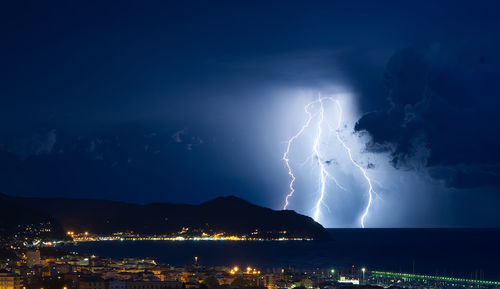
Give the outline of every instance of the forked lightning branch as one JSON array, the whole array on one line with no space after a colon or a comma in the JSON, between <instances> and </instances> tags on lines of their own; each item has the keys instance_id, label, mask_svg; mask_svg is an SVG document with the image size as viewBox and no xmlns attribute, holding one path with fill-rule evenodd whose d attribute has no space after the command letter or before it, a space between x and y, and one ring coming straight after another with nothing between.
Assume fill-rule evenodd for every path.
<instances>
[{"instance_id":1,"label":"forked lightning branch","mask_svg":"<svg viewBox=\"0 0 500 289\"><path fill-rule=\"evenodd\" d=\"M330 128L327 132L335 134L335 138L342 147L345 153L354 167L360 171L368 187L367 195L368 199L361 215L360 220L361 227L365 228L365 222L372 204L373 196L375 194L371 180L367 173L366 169L355 160L352 154L352 150L343 139L341 135L341 131L343 120L343 112L341 104L336 98L330 97L321 97L307 104L304 108L304 110L308 118L298 132L288 140L285 152L284 151L283 158L290 177L289 190L285 198L283 209L287 209L293 196L296 192L295 185L297 178L293 170L290 158L290 154L293 145L296 140L303 135L306 130L313 130L314 139L312 144L310 156L317 166L319 175L318 177L319 181L319 192L317 192L316 201L314 207L314 218L317 222L321 215L321 208L326 207L325 198L327 193L327 185L329 181L333 182L337 189L346 190L330 172L327 167L328 162L321 152L329 149L321 146L321 140L326 135L324 131L326 125ZM335 113L337 121L335 128L332 128L325 118L325 102L331 102L336 109L331 113Z\"/></svg>"}]
</instances>

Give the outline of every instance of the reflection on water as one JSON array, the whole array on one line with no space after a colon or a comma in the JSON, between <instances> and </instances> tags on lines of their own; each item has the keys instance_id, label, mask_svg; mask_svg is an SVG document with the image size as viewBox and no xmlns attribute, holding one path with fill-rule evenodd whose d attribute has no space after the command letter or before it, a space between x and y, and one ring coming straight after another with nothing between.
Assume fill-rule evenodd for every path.
<instances>
[{"instance_id":1,"label":"reflection on water","mask_svg":"<svg viewBox=\"0 0 500 289\"><path fill-rule=\"evenodd\" d=\"M237 265L265 268L290 266L301 269L321 268L356 265L368 267L374 269L398 272L413 272L413 265L416 273L420 273L467 277L476 270L483 270L486 279L500 280L500 266L498 260L500 256L500 229L335 229L331 229L332 241L250 242L210 241L122 241L81 243L73 247L75 251L116 258L129 257L151 257L161 262L176 265L191 263L194 257L198 255L200 263L207 265Z\"/></svg>"}]
</instances>

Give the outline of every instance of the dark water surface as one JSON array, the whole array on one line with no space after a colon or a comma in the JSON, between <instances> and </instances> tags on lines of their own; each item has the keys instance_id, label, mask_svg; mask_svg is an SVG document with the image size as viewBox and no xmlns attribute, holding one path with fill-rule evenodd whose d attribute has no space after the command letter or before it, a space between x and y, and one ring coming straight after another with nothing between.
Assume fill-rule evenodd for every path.
<instances>
[{"instance_id":1,"label":"dark water surface","mask_svg":"<svg viewBox=\"0 0 500 289\"><path fill-rule=\"evenodd\" d=\"M210 241L119 241L81 243L71 248L79 252L115 258L132 257L151 257L163 263L180 265L193 262L194 256L198 256L201 263L205 265L226 265L255 266L259 268L287 267L289 266L300 269L309 269L356 265L374 269L401 272L410 272L464 277L468 278L483 275L486 280L500 280L500 229L328 229L332 237L331 241L297 241L255 242Z\"/></svg>"}]
</instances>

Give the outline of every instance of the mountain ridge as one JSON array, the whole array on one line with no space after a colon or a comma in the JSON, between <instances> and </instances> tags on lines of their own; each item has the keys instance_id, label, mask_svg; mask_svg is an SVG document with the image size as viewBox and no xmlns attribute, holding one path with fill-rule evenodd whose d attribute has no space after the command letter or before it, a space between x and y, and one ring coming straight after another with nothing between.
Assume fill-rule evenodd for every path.
<instances>
[{"instance_id":1,"label":"mountain ridge","mask_svg":"<svg viewBox=\"0 0 500 289\"><path fill-rule=\"evenodd\" d=\"M6 221L9 214L25 223L42 222L53 222L57 232L71 231L78 232L88 232L105 235L120 232L132 231L142 235L160 235L176 234L189 228L187 234L195 235L221 233L240 236L249 235L270 238L284 237L289 238L328 239L328 234L325 228L308 216L304 216L290 210L274 210L256 205L248 201L233 195L218 197L196 205L190 204L158 203L136 204L117 201L89 199L43 198L18 197L0 194L2 201L0 205L0 215L4 221L0 221L0 230L9 231L9 227L21 225L13 221Z\"/></svg>"}]
</instances>

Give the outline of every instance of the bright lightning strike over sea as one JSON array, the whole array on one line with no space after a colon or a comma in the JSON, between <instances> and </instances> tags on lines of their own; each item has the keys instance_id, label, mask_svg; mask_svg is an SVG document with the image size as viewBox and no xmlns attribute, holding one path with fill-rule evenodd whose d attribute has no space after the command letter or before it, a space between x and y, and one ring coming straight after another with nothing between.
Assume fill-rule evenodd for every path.
<instances>
[{"instance_id":1,"label":"bright lightning strike over sea","mask_svg":"<svg viewBox=\"0 0 500 289\"><path fill-rule=\"evenodd\" d=\"M366 170L354 160L352 155L351 150L342 139L340 136L340 131L342 123L342 115L343 111L339 101L335 99L334 101L338 109L338 119L337 128L335 132L336 136L338 140L346 150L350 160L362 173L367 182L369 187L368 196L368 202L362 215L360 220L362 229L365 227L365 219L369 212L371 205L374 191L371 180L367 174Z\"/></svg>"},{"instance_id":2,"label":"bright lightning strike over sea","mask_svg":"<svg viewBox=\"0 0 500 289\"><path fill-rule=\"evenodd\" d=\"M320 142L322 133L322 126L324 119L324 114L323 99L320 97L318 100L320 104L319 113L319 120L317 126L317 134L314 143L313 147L313 151L320 169L320 197L317 202L315 208L314 218L316 221L319 220L320 210L321 205L323 201L326 187L326 181L327 171L324 163L320 156L319 147Z\"/></svg>"},{"instance_id":3,"label":"bright lightning strike over sea","mask_svg":"<svg viewBox=\"0 0 500 289\"><path fill-rule=\"evenodd\" d=\"M291 179L289 186L290 190L285 199L285 203L283 209L286 210L289 204L289 198L292 197L295 191L294 187L294 183L296 179L291 167L290 164L289 154L292 143L300 136L309 125L312 120L313 117L309 110L309 107L314 103L310 103L304 107L305 112L308 114L308 119L307 121L298 132L298 133L291 138L289 140L287 144L286 150L284 153L282 158L285 162L286 166L288 170L288 173Z\"/></svg>"},{"instance_id":4,"label":"bright lightning strike over sea","mask_svg":"<svg viewBox=\"0 0 500 289\"><path fill-rule=\"evenodd\" d=\"M332 179L339 189L346 190L329 172L325 164L328 163L322 157L320 151L320 146L323 133L323 124L325 120L325 112L324 101L327 100L333 102L337 109L337 126L335 130L335 135L337 140L342 146L346 152L352 164L360 170L369 187L368 194L368 202L364 209L360 219L361 228L365 228L365 220L368 215L372 202L374 192L372 182L365 169L354 160L351 149L342 138L340 134L342 123L343 112L342 107L339 101L332 97L319 97L318 99L307 104L304 109L309 118L298 132L288 140L286 149L283 155L283 159L287 168L290 177L289 192L286 196L283 209L287 209L289 205L289 199L294 195L295 191L294 184L296 180L296 176L293 172L289 156L293 142L299 138L310 125L318 113L316 131L311 154L315 159L319 168L319 197L314 207L314 219L318 221L321 214L321 205L327 206L324 202L326 191L327 179ZM317 112L314 116L310 110L312 105L320 104Z\"/></svg>"}]
</instances>

